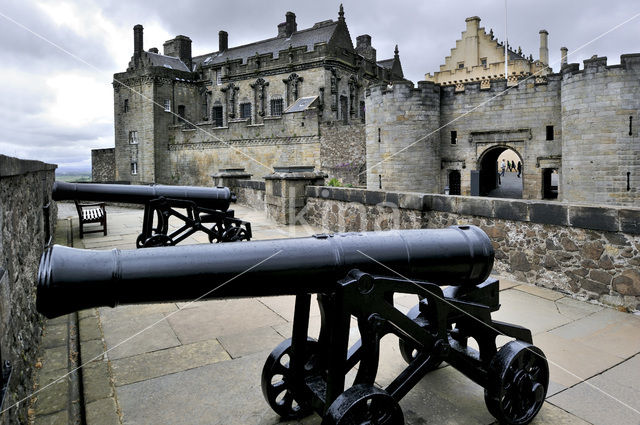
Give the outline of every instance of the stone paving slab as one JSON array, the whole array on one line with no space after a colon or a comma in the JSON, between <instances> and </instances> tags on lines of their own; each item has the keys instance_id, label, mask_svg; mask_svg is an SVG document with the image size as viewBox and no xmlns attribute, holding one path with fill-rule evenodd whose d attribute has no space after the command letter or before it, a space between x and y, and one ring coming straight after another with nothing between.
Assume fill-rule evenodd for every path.
<instances>
[{"instance_id":1,"label":"stone paving slab","mask_svg":"<svg viewBox=\"0 0 640 425\"><path fill-rule=\"evenodd\" d=\"M550 398L549 401L569 412L579 415L594 425L636 425L640 424L640 379L640 354L605 372L560 393Z\"/></svg>"}]
</instances>

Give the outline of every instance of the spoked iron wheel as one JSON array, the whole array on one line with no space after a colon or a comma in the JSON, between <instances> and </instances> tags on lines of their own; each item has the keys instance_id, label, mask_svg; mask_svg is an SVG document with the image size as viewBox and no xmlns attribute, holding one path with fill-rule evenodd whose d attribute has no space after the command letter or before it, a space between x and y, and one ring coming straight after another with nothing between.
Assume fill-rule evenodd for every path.
<instances>
[{"instance_id":1,"label":"spoked iron wheel","mask_svg":"<svg viewBox=\"0 0 640 425\"><path fill-rule=\"evenodd\" d=\"M248 240L246 230L238 226L232 226L225 230L222 236L222 242L233 242L237 241Z\"/></svg>"},{"instance_id":2,"label":"spoked iron wheel","mask_svg":"<svg viewBox=\"0 0 640 425\"><path fill-rule=\"evenodd\" d=\"M143 245L145 247L154 247L173 246L174 244L173 240L169 236L165 235L154 235L146 240Z\"/></svg>"},{"instance_id":3,"label":"spoked iron wheel","mask_svg":"<svg viewBox=\"0 0 640 425\"><path fill-rule=\"evenodd\" d=\"M399 339L399 348L401 355L406 362L410 363L420 354L425 351L433 351L433 347L427 348L418 346L410 341ZM411 309L407 314L410 319L418 323L422 328L429 328L429 323L425 318L420 317L419 304ZM427 370L435 370L443 362L435 357L429 360L430 364Z\"/></svg>"},{"instance_id":4,"label":"spoked iron wheel","mask_svg":"<svg viewBox=\"0 0 640 425\"><path fill-rule=\"evenodd\" d=\"M222 232L218 223L216 223L211 227L210 231L213 233L209 233L208 237L210 243L218 243L222 241Z\"/></svg>"},{"instance_id":5,"label":"spoked iron wheel","mask_svg":"<svg viewBox=\"0 0 640 425\"><path fill-rule=\"evenodd\" d=\"M321 425L404 425L404 419L402 411L399 405L388 393L381 389L369 385L359 384L348 389L337 397L327 411Z\"/></svg>"},{"instance_id":6,"label":"spoked iron wheel","mask_svg":"<svg viewBox=\"0 0 640 425\"><path fill-rule=\"evenodd\" d=\"M142 234L139 234L136 240L136 246L137 248L141 248L145 246L146 236L144 233L140 233Z\"/></svg>"},{"instance_id":7,"label":"spoked iron wheel","mask_svg":"<svg viewBox=\"0 0 640 425\"><path fill-rule=\"evenodd\" d=\"M491 361L488 373L488 385L485 391L485 400L488 410L501 424L520 425L528 424L536 415L543 405L549 382L549 371L547 362L543 352L539 348L522 341L511 341L501 348Z\"/></svg>"},{"instance_id":8,"label":"spoked iron wheel","mask_svg":"<svg viewBox=\"0 0 640 425\"><path fill-rule=\"evenodd\" d=\"M261 381L263 394L267 402L274 411L284 419L298 419L308 415L312 411L310 400L303 400L295 399L288 386L288 383L291 378L290 369L291 339L287 339L277 346L268 357L263 368ZM305 350L305 355L304 370L305 376L310 376L318 372L318 361L317 357L318 349L318 342L309 337Z\"/></svg>"}]
</instances>

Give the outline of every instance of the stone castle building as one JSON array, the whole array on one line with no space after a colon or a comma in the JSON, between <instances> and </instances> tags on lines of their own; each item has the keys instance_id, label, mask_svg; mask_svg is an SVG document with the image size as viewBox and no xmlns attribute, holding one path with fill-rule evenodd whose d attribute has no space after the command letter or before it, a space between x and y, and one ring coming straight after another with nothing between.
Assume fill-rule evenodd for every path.
<instances>
[{"instance_id":1,"label":"stone castle building","mask_svg":"<svg viewBox=\"0 0 640 425\"><path fill-rule=\"evenodd\" d=\"M535 61L509 49L508 76L505 80L503 47L480 26L478 17L467 18L467 28L439 71L414 87L410 82L395 82L393 86L378 85L366 91L365 108L367 112L366 136L367 188L444 194L447 187L450 194L485 195L497 186L497 157L506 150L514 150L523 165L522 192L524 199L556 199L568 202L640 206L640 140L638 136L638 112L640 108L640 54L621 55L620 65L608 66L606 57L595 57L584 61L584 67L566 63L567 49L561 48L563 62L559 73L554 73L548 66L547 31L540 31L540 58ZM551 175L558 172L558 187L553 186Z\"/></svg>"},{"instance_id":2,"label":"stone castle building","mask_svg":"<svg viewBox=\"0 0 640 425\"><path fill-rule=\"evenodd\" d=\"M404 80L397 47L393 58L379 61L369 35L360 35L354 48L341 5L338 19L319 22L309 28L298 30L295 13L287 12L285 21L277 26L277 36L242 46L230 47L228 32L220 31L218 52L192 57L190 38L180 35L164 43L163 55L155 48L143 50L143 29L141 25L134 26L134 52L126 72L114 74L115 151L97 150L93 152L94 170L104 170L95 180L110 180L148 183L211 185L211 175L220 170L242 168L259 179L271 173L274 166L300 165L314 166L347 183L365 184L365 90L373 84ZM103 164L115 161L113 169Z\"/></svg>"}]
</instances>

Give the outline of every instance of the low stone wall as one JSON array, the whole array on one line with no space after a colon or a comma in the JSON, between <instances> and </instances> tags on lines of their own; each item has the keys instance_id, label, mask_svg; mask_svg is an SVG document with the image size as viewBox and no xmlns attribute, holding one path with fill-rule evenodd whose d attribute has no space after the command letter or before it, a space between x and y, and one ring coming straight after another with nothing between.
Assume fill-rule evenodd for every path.
<instances>
[{"instance_id":1,"label":"low stone wall","mask_svg":"<svg viewBox=\"0 0 640 425\"><path fill-rule=\"evenodd\" d=\"M238 203L242 204L261 211L265 209L265 181L249 180L235 180L234 185L229 187L236 194Z\"/></svg>"},{"instance_id":2,"label":"low stone wall","mask_svg":"<svg viewBox=\"0 0 640 425\"><path fill-rule=\"evenodd\" d=\"M492 239L496 254L495 270L506 276L605 304L625 307L632 310L640 310L640 208L598 207L549 202L375 191L329 187L309 186L307 190L307 204L305 217L308 223L333 231L385 230L395 228L440 228L457 224L473 224L482 228Z\"/></svg>"},{"instance_id":3,"label":"low stone wall","mask_svg":"<svg viewBox=\"0 0 640 425\"><path fill-rule=\"evenodd\" d=\"M35 284L39 261L45 245L53 234L57 215L57 209L55 202L51 202L51 190L55 177L55 165L34 161L28 161L0 155L0 354L2 363L8 360L11 364L12 371L2 409L6 409L27 396L32 392L37 352L41 339L43 319L35 309ZM21 402L19 406L0 415L0 424L27 423L27 402Z\"/></svg>"},{"instance_id":4,"label":"low stone wall","mask_svg":"<svg viewBox=\"0 0 640 425\"><path fill-rule=\"evenodd\" d=\"M115 171L115 148L108 148L104 149L94 149L91 151L92 161L92 182L113 182L116 180Z\"/></svg>"}]
</instances>

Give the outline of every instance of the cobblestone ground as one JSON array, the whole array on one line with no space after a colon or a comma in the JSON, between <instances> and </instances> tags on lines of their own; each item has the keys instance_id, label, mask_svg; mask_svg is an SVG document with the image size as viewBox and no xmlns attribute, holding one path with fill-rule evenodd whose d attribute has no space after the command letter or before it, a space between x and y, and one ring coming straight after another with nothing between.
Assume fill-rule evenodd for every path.
<instances>
[{"instance_id":1,"label":"cobblestone ground","mask_svg":"<svg viewBox=\"0 0 640 425\"><path fill-rule=\"evenodd\" d=\"M495 189L489 192L487 196L491 197L500 198L522 199L522 179L519 177L517 177L517 172L505 172L505 176L501 177L501 184Z\"/></svg>"}]
</instances>

